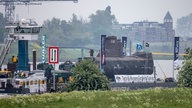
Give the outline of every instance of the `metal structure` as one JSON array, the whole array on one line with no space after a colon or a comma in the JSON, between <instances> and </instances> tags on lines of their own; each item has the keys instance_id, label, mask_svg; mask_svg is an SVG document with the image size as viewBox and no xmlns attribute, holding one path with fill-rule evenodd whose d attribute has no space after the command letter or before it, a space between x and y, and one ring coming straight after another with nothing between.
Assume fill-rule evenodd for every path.
<instances>
[{"instance_id":1,"label":"metal structure","mask_svg":"<svg viewBox=\"0 0 192 108\"><path fill-rule=\"evenodd\" d=\"M5 7L5 17L9 25L10 23L11 25L12 26L8 26L9 31L8 35L9 34L4 40L4 45L1 50L0 61L0 67L1 67L10 47L12 42L16 39L19 41L18 44L18 57L20 61L18 64L18 69L21 70L28 70L29 66L28 65L28 40L35 40L37 39L37 34L35 33L33 33L32 29L34 29L37 27L32 27L33 25L28 26L28 27L18 23L17 24L16 26L14 25L15 21L14 19L15 15L15 5L41 5L41 2L52 1L72 1L75 3L79 1L77 0L0 0L0 5L4 5ZM24 28L28 33L25 33L23 34L21 30ZM22 29L20 27L20 26L24 26L23 27ZM39 33L39 31L36 32ZM32 31L28 31L29 30L30 30ZM33 36L31 35L34 34ZM17 32L16 30L17 28ZM35 34L36 36L34 36ZM39 30L39 27L38 28ZM29 36L30 35L32 36ZM24 61L21 61L22 60Z\"/></svg>"},{"instance_id":2,"label":"metal structure","mask_svg":"<svg viewBox=\"0 0 192 108\"><path fill-rule=\"evenodd\" d=\"M0 67L1 67L6 56L6 54L7 54L10 47L13 41L13 39L9 39L5 38L4 41L4 46L1 48L0 55L1 53L0 58Z\"/></svg>"},{"instance_id":3,"label":"metal structure","mask_svg":"<svg viewBox=\"0 0 192 108\"><path fill-rule=\"evenodd\" d=\"M6 18L8 22L14 22L15 12L15 5L41 5L40 1L41 2L52 1L73 1L75 3L79 1L77 0L0 0L0 5L4 5L5 7L5 18Z\"/></svg>"},{"instance_id":4,"label":"metal structure","mask_svg":"<svg viewBox=\"0 0 192 108\"><path fill-rule=\"evenodd\" d=\"M15 23L13 23L9 26L4 27L9 31L8 37L4 39L4 46L2 47L0 59L0 66L2 66L2 65L7 53L8 53L9 47L10 47L13 40L18 40L18 56L19 60L18 65L18 70L28 71L29 70L28 57L28 40L36 40L38 39L38 35L40 31L41 26L37 26L39 25L34 21L30 19L29 20L23 19L22 20Z\"/></svg>"}]
</instances>

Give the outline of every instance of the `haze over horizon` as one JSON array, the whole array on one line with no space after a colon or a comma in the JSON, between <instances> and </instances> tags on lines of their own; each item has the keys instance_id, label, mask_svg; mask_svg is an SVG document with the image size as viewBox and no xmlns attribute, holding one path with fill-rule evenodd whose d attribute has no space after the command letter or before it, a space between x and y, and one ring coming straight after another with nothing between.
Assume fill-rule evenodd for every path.
<instances>
[{"instance_id":1,"label":"haze over horizon","mask_svg":"<svg viewBox=\"0 0 192 108\"><path fill-rule=\"evenodd\" d=\"M111 6L111 13L115 15L118 22L121 23L126 23L124 24L132 23L136 21L145 21L143 20L162 22L164 17L168 10L170 12L173 18L174 23L174 27L175 27L177 19L188 15L192 12L192 0L96 0L98 1L90 0L78 0L78 3L74 3L70 1L62 1L42 2L42 5L34 5L26 6L16 5L16 8L15 15L19 17L19 19L24 18L34 18L38 23L42 24L45 20L49 19L49 20L53 18L53 17L69 21L72 17L73 13L85 20L89 20L89 18L88 18L91 14L95 14L97 10L105 10L106 6ZM4 13L5 10L3 5L0 5L0 13Z\"/></svg>"}]
</instances>

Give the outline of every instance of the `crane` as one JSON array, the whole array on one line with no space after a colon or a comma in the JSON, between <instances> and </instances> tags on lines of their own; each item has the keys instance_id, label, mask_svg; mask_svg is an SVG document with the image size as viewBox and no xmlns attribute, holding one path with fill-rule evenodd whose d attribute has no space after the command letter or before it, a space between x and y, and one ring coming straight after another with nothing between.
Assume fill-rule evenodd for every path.
<instances>
[{"instance_id":1,"label":"crane","mask_svg":"<svg viewBox=\"0 0 192 108\"><path fill-rule=\"evenodd\" d=\"M77 0L0 0L0 5L4 5L5 7L5 18L6 18L8 22L14 22L15 10L15 5L41 5L40 1L41 2L50 1L74 1L72 2L76 3L79 1Z\"/></svg>"},{"instance_id":2,"label":"crane","mask_svg":"<svg viewBox=\"0 0 192 108\"><path fill-rule=\"evenodd\" d=\"M41 5L41 2L52 1L72 1L77 4L78 0L0 0L0 5L4 5L5 7L5 19L6 19L8 23L6 24L12 24L12 26L15 22L14 20L15 12L15 5ZM19 58L18 69L20 70L27 71L29 70L28 59L28 40L34 40L32 39L28 39L18 38L18 60ZM7 37L4 40L4 45L1 50L0 55L0 67L1 67L6 56L8 52L9 48L11 45L11 44L16 37L20 37L14 34L16 33L11 33L11 30L16 28L20 28L21 27L17 25L17 26L8 27L10 30ZM32 29L35 27L25 28L25 27L22 29ZM26 37L31 36L27 34ZM40 28L39 26L38 28Z\"/></svg>"}]
</instances>

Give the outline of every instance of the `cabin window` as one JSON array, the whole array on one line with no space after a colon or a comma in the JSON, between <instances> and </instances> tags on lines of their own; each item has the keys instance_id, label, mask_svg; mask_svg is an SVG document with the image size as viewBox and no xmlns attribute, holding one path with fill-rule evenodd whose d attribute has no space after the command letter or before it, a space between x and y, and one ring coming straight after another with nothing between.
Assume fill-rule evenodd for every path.
<instances>
[{"instance_id":1,"label":"cabin window","mask_svg":"<svg viewBox=\"0 0 192 108\"><path fill-rule=\"evenodd\" d=\"M30 81L30 85L33 85L33 81Z\"/></svg>"},{"instance_id":2,"label":"cabin window","mask_svg":"<svg viewBox=\"0 0 192 108\"><path fill-rule=\"evenodd\" d=\"M25 33L31 33L31 28L15 28L14 31L16 33L22 33L20 34Z\"/></svg>"},{"instance_id":3,"label":"cabin window","mask_svg":"<svg viewBox=\"0 0 192 108\"><path fill-rule=\"evenodd\" d=\"M43 80L39 80L39 84L43 84Z\"/></svg>"},{"instance_id":4,"label":"cabin window","mask_svg":"<svg viewBox=\"0 0 192 108\"><path fill-rule=\"evenodd\" d=\"M19 33L20 32L19 28L14 28L14 32L12 33Z\"/></svg>"},{"instance_id":5,"label":"cabin window","mask_svg":"<svg viewBox=\"0 0 192 108\"><path fill-rule=\"evenodd\" d=\"M45 84L45 80L42 80L42 84Z\"/></svg>"},{"instance_id":6,"label":"cabin window","mask_svg":"<svg viewBox=\"0 0 192 108\"><path fill-rule=\"evenodd\" d=\"M114 44L115 42L115 40L111 40L111 43Z\"/></svg>"},{"instance_id":7,"label":"cabin window","mask_svg":"<svg viewBox=\"0 0 192 108\"><path fill-rule=\"evenodd\" d=\"M28 33L32 33L36 34L40 32L40 27L35 27L33 28L16 28L14 29L14 33L22 33L20 34L26 33L24 34Z\"/></svg>"},{"instance_id":8,"label":"cabin window","mask_svg":"<svg viewBox=\"0 0 192 108\"><path fill-rule=\"evenodd\" d=\"M29 28L25 28L21 29L20 33L31 33L31 29Z\"/></svg>"},{"instance_id":9,"label":"cabin window","mask_svg":"<svg viewBox=\"0 0 192 108\"><path fill-rule=\"evenodd\" d=\"M27 80L26 85L29 85L29 81L28 82Z\"/></svg>"},{"instance_id":10,"label":"cabin window","mask_svg":"<svg viewBox=\"0 0 192 108\"><path fill-rule=\"evenodd\" d=\"M34 84L37 85L37 80L36 81L35 79Z\"/></svg>"},{"instance_id":11,"label":"cabin window","mask_svg":"<svg viewBox=\"0 0 192 108\"><path fill-rule=\"evenodd\" d=\"M46 80L44 80L44 84L46 84Z\"/></svg>"},{"instance_id":12,"label":"cabin window","mask_svg":"<svg viewBox=\"0 0 192 108\"><path fill-rule=\"evenodd\" d=\"M32 33L39 33L40 32L40 28L38 27L34 27L36 28L32 28Z\"/></svg>"},{"instance_id":13,"label":"cabin window","mask_svg":"<svg viewBox=\"0 0 192 108\"><path fill-rule=\"evenodd\" d=\"M9 29L9 33L14 33L14 29Z\"/></svg>"},{"instance_id":14,"label":"cabin window","mask_svg":"<svg viewBox=\"0 0 192 108\"><path fill-rule=\"evenodd\" d=\"M20 82L18 81L16 81L16 85L19 85Z\"/></svg>"},{"instance_id":15,"label":"cabin window","mask_svg":"<svg viewBox=\"0 0 192 108\"><path fill-rule=\"evenodd\" d=\"M22 80L21 82L20 80L19 85L22 86L23 84Z\"/></svg>"}]
</instances>

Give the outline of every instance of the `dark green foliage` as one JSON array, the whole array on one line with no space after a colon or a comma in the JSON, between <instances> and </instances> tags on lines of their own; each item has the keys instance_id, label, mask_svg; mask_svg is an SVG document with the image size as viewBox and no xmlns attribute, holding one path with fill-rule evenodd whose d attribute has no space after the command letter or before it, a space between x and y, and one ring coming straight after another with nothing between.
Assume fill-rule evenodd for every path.
<instances>
[{"instance_id":1,"label":"dark green foliage","mask_svg":"<svg viewBox=\"0 0 192 108\"><path fill-rule=\"evenodd\" d=\"M95 63L90 60L84 60L77 64L78 65L74 68L73 72L73 75L74 81L71 82L70 86L71 90L87 90L85 91L90 90L109 90L109 82L107 78L101 71L96 63Z\"/></svg>"},{"instance_id":2,"label":"dark green foliage","mask_svg":"<svg viewBox=\"0 0 192 108\"><path fill-rule=\"evenodd\" d=\"M188 54L183 57L185 58L183 59L188 60L192 58L192 49L189 48L185 49L185 54Z\"/></svg>"},{"instance_id":3,"label":"dark green foliage","mask_svg":"<svg viewBox=\"0 0 192 108\"><path fill-rule=\"evenodd\" d=\"M188 87L192 88L192 49L188 49L190 48L186 49L186 54L187 54L189 55L184 57L185 59L184 65L183 66L179 72L179 78L178 85L184 87Z\"/></svg>"}]
</instances>

